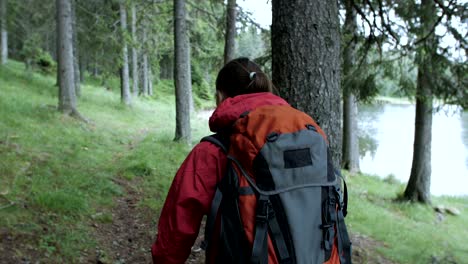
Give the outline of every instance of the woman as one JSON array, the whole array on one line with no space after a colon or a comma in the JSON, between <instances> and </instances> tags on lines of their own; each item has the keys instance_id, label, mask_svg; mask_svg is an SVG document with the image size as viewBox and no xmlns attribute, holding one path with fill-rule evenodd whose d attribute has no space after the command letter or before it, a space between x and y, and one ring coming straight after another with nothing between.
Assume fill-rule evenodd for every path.
<instances>
[{"instance_id":1,"label":"woman","mask_svg":"<svg viewBox=\"0 0 468 264\"><path fill-rule=\"evenodd\" d=\"M166 264L184 263L188 257L198 233L203 216L208 214L217 184L224 175L227 161L226 156L220 148L209 142L202 142L196 145L178 170L168 194L159 220L157 241L152 246L153 263ZM261 71L258 65L246 58L238 58L227 63L219 72L216 82L216 95L217 107L209 121L210 130L217 133L226 132L239 117L243 113L264 105L287 105L286 101L273 94L274 87L265 73Z\"/></svg>"}]
</instances>

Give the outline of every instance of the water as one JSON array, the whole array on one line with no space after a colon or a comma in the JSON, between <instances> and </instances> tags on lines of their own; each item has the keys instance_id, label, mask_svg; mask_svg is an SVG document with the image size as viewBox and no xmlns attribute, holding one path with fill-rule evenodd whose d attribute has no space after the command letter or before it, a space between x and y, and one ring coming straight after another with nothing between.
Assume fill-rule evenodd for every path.
<instances>
[{"instance_id":1,"label":"water","mask_svg":"<svg viewBox=\"0 0 468 264\"><path fill-rule=\"evenodd\" d=\"M384 104L386 105L360 107L359 120L360 137L365 138L360 146L361 152L360 167L363 172L384 177L392 174L400 181L406 183L409 178L411 168L414 136L415 105L406 105ZM431 193L435 195L468 195L468 112L462 112L455 107L444 107L444 109L434 114L433 118L432 139L432 164Z\"/></svg>"}]
</instances>

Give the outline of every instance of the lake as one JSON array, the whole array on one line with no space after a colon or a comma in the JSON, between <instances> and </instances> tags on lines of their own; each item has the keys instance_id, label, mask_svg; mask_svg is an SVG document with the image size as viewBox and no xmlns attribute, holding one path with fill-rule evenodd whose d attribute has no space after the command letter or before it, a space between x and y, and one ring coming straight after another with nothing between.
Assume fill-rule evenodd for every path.
<instances>
[{"instance_id":1,"label":"lake","mask_svg":"<svg viewBox=\"0 0 468 264\"><path fill-rule=\"evenodd\" d=\"M383 177L393 174L395 178L405 183L408 181L411 169L414 137L415 105L382 104L384 105L361 106L359 110L359 132L362 139L360 146L361 152L360 167L362 172ZM443 109L433 114L432 141L432 164L431 193L435 195L468 195L468 114L453 106L445 106Z\"/></svg>"}]
</instances>

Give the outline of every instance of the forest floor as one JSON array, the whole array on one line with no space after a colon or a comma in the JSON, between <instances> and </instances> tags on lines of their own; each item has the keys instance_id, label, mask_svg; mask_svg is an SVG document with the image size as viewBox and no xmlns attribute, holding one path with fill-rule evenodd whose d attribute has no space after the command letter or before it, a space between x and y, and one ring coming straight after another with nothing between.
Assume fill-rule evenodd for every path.
<instances>
[{"instance_id":1,"label":"forest floor","mask_svg":"<svg viewBox=\"0 0 468 264\"><path fill-rule=\"evenodd\" d=\"M152 215L153 212L137 206L141 198L141 194L138 189L138 179L130 181L123 179L119 179L115 181L125 189L125 196L119 197L115 199L115 206L112 210L113 219L112 223L102 224L94 223L95 233L99 246L96 250L96 254L87 260L91 263L152 263L150 248L157 232L154 222L154 218L159 216ZM368 236L351 234L351 240L353 244L353 262L358 263L393 264L394 262L377 253L376 248L384 246L384 243L374 240ZM195 264L203 264L205 259L204 251L200 249L199 245L203 239L203 225L189 257L186 263Z\"/></svg>"}]
</instances>

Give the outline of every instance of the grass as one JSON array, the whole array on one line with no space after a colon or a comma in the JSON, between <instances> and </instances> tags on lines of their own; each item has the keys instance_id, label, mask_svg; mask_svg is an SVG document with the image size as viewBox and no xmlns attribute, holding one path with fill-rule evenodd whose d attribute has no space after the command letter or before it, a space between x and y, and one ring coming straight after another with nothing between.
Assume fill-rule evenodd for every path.
<instances>
[{"instance_id":1,"label":"grass","mask_svg":"<svg viewBox=\"0 0 468 264\"><path fill-rule=\"evenodd\" d=\"M161 82L155 87L156 95L151 98L137 98L130 109L121 105L116 82L107 83L113 90L109 91L100 86L100 80L91 78L83 85L78 110L93 122L89 125L62 115L56 111L57 100L56 96L55 77L25 72L22 64L12 61L0 69L0 209L0 236L7 235L22 238L14 247L14 254L28 256L36 251L36 260L49 263L82 262L82 253L95 250L96 242L93 238L90 222L111 223L113 218L108 209L113 206L113 198L125 194L120 186L113 181L117 178L132 180L136 179L143 194L140 206L155 216L159 213L175 172L190 149L187 145L172 142L175 121L173 89L170 82ZM350 231L370 237L377 242L376 254L380 254L398 263L464 263L468 256L468 228L468 198L444 197L433 197L433 204L458 208L462 213L458 216L445 215L441 220L431 207L394 201L404 189L403 185L392 179L381 180L376 177L360 175L347 177L350 200L347 221ZM192 118L193 145L203 136L209 133L206 122ZM204 108L212 106L208 101L198 105ZM2 250L0 246L0 253L13 254Z\"/></svg>"},{"instance_id":2,"label":"grass","mask_svg":"<svg viewBox=\"0 0 468 264\"><path fill-rule=\"evenodd\" d=\"M79 258L80 252L92 249L95 242L90 239L88 222L100 207L111 207L113 196L122 195L122 189L112 180L122 174L129 178L156 175L156 179L148 179L144 186L158 186L157 192L164 193L178 165L189 150L188 146L173 142L175 113L173 107L174 98L168 83L163 83L164 89L156 90L155 98L136 99L130 108L121 105L118 90L109 91L97 85L98 81L92 79L82 86L82 94L78 106L79 111L93 123L86 124L56 112L57 98L57 89L54 76L47 76L33 72L25 72L23 64L11 61L5 66L0 67L0 158L0 208L6 207L0 210L0 231L31 238L23 242L46 253L44 258L54 262ZM207 132L207 126L194 122L194 139ZM161 200L150 206L157 209L164 199L161 194ZM133 146L142 139L141 147ZM109 221L109 216L104 216L102 221ZM151 204L149 196L146 204ZM14 205L8 206L11 201Z\"/></svg>"},{"instance_id":3,"label":"grass","mask_svg":"<svg viewBox=\"0 0 468 264\"><path fill-rule=\"evenodd\" d=\"M398 263L464 263L468 256L468 230L465 225L468 221L468 197L433 197L433 204L453 207L463 212L458 216L446 215L442 217L437 214L431 206L401 202L397 202L399 196L404 190L405 186L392 180L382 180L376 177L360 175L347 177L348 188L350 195L348 222L349 228L352 232L363 234L383 243L382 247L377 248L378 252Z\"/></svg>"}]
</instances>

